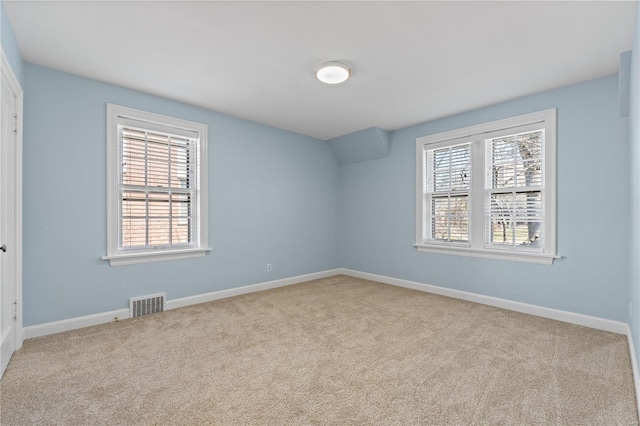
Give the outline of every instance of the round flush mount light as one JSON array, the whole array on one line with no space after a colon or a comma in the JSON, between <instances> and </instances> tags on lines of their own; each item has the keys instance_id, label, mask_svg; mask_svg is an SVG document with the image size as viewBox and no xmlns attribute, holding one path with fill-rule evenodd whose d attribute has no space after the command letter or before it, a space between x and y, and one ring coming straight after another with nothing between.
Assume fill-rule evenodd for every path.
<instances>
[{"instance_id":1,"label":"round flush mount light","mask_svg":"<svg viewBox=\"0 0 640 426\"><path fill-rule=\"evenodd\" d=\"M329 84L337 84L341 83L345 81L349 78L350 74L350 68L345 64L341 62L336 61L332 61L321 64L316 71L316 76L318 80L324 83Z\"/></svg>"}]
</instances>

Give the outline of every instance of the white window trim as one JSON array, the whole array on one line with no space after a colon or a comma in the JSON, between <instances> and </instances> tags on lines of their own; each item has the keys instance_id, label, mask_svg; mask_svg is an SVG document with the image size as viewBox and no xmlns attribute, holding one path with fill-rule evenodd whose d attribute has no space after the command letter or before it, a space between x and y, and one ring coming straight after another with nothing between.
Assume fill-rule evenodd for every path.
<instances>
[{"instance_id":1,"label":"white window trim","mask_svg":"<svg viewBox=\"0 0 640 426\"><path fill-rule=\"evenodd\" d=\"M201 257L211 250L208 246L207 208L208 204L207 177L207 164L208 160L207 149L207 125L107 103L107 255L101 258L109 261L111 266L115 266ZM198 186L196 238L198 239L196 247L191 246L184 249L174 248L166 250L131 252L119 253L118 241L119 229L119 173L118 154L119 150L118 131L118 122L122 119L129 119L141 121L156 125L175 128L179 131L186 131L197 132L199 136L199 175L197 179Z\"/></svg>"},{"instance_id":2,"label":"white window trim","mask_svg":"<svg viewBox=\"0 0 640 426\"><path fill-rule=\"evenodd\" d=\"M414 247L421 252L456 255L551 265L554 259L562 258L556 254L556 108L537 112L417 138L416 147L416 230ZM442 146L486 139L508 134L512 129L533 124L541 124L545 131L544 161L545 197L545 210L544 225L545 233L543 253L510 250L506 248L484 248L483 229L473 229L473 224L484 223L484 211L471 211L470 243L461 245L442 244L437 242L427 243L422 240L423 232L423 178L422 174L425 148L431 149ZM476 162L472 163L472 170L477 170L472 177L471 197L479 191L484 191L484 155L471 153L482 159L479 168Z\"/></svg>"}]
</instances>

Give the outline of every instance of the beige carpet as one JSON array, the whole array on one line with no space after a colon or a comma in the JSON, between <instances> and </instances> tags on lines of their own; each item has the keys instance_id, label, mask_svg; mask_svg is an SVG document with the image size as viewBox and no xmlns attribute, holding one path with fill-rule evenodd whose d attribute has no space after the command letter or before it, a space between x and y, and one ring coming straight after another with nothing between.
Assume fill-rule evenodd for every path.
<instances>
[{"instance_id":1,"label":"beige carpet","mask_svg":"<svg viewBox=\"0 0 640 426\"><path fill-rule=\"evenodd\" d=\"M248 424L283 425L335 424L554 424L581 425L638 424L629 355L624 336L344 276L339 276L263 292L256 293L153 315L30 340L14 356L1 383L1 425L54 424L65 425L220 424L225 425Z\"/></svg>"}]
</instances>

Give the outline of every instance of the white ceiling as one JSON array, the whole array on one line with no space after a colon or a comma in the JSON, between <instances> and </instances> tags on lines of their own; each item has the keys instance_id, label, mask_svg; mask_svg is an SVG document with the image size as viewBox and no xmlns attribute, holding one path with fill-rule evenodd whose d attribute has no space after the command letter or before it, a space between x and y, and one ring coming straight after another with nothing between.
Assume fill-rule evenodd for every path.
<instances>
[{"instance_id":1,"label":"white ceiling","mask_svg":"<svg viewBox=\"0 0 640 426\"><path fill-rule=\"evenodd\" d=\"M166 1L122 2L31 2L3 0L26 61L162 96L326 140L372 126L392 130L537 92L618 72L619 53L631 49L635 2L293 2L170 2ZM352 66L352 78L342 85L328 86L316 81L313 70L319 63L338 59Z\"/></svg>"}]
</instances>

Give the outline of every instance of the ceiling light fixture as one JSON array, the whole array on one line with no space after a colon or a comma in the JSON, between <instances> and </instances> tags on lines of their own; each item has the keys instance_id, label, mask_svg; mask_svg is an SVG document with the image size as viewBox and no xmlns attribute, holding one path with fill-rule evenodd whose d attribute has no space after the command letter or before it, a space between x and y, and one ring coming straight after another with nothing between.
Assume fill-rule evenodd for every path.
<instances>
[{"instance_id":1,"label":"ceiling light fixture","mask_svg":"<svg viewBox=\"0 0 640 426\"><path fill-rule=\"evenodd\" d=\"M341 62L336 61L332 61L321 64L316 71L316 76L318 80L324 83L329 84L338 84L343 82L347 80L350 76L350 68L345 64Z\"/></svg>"}]
</instances>

